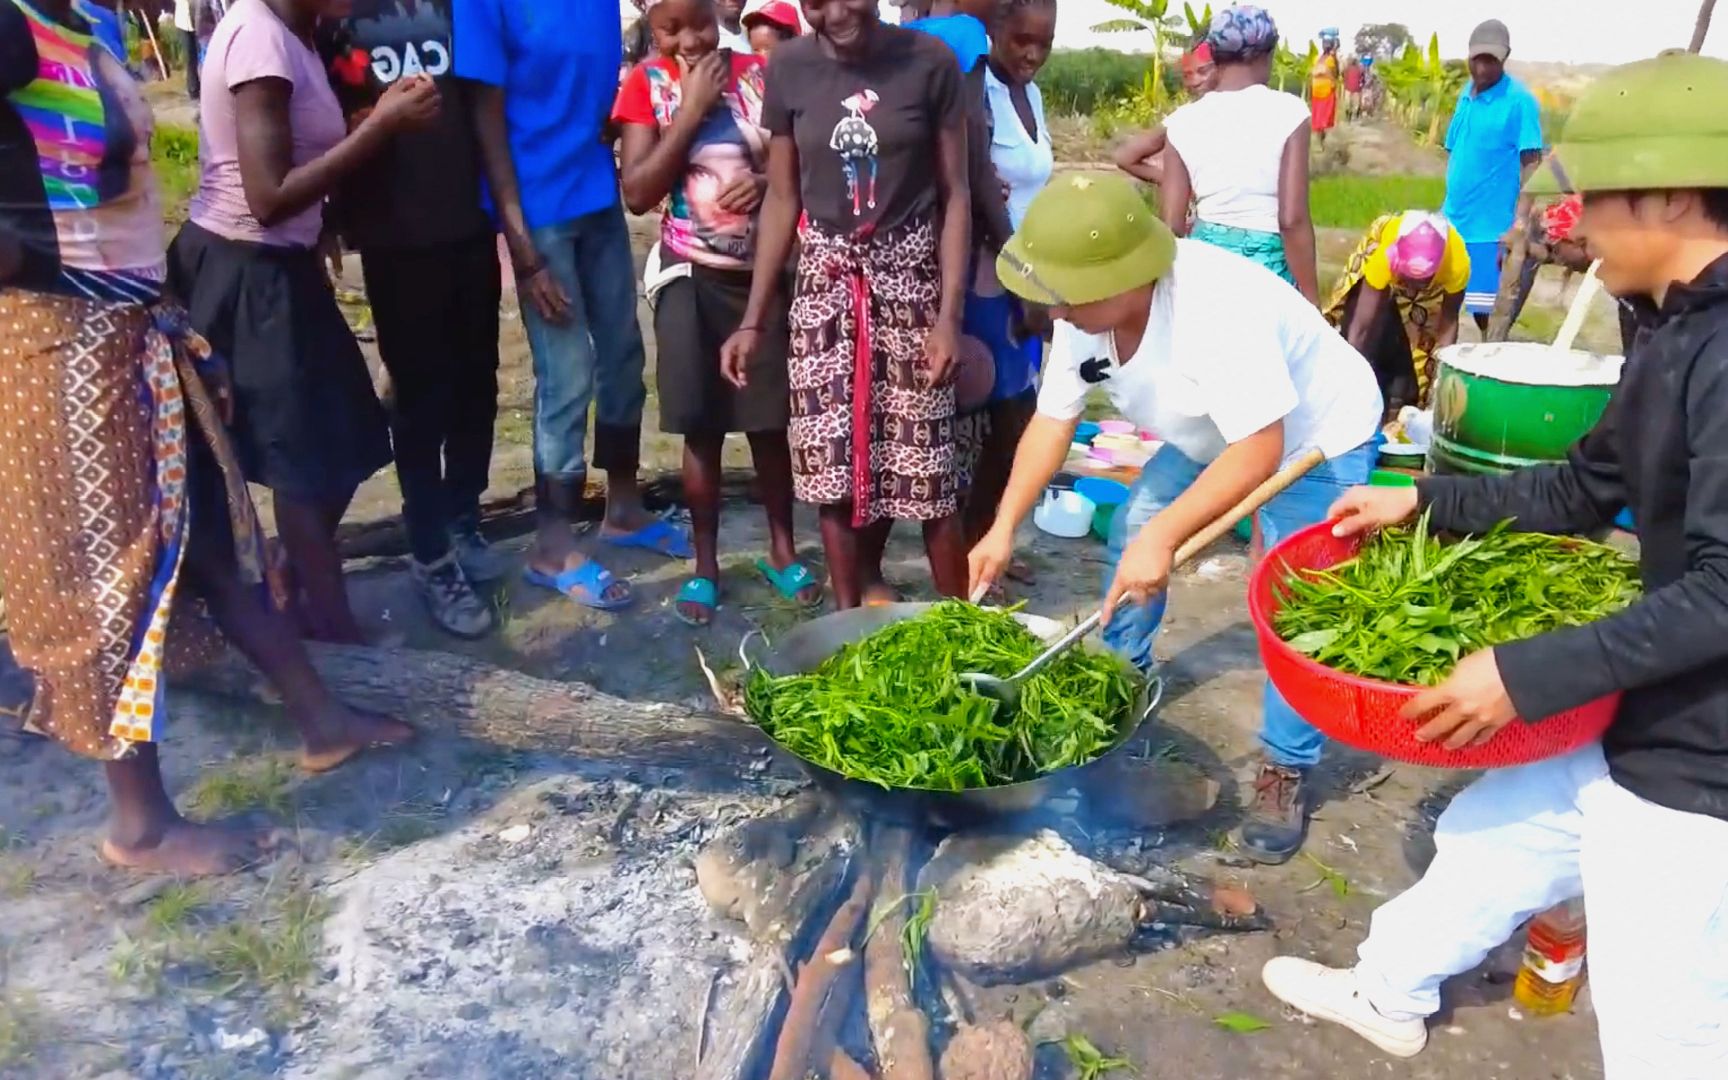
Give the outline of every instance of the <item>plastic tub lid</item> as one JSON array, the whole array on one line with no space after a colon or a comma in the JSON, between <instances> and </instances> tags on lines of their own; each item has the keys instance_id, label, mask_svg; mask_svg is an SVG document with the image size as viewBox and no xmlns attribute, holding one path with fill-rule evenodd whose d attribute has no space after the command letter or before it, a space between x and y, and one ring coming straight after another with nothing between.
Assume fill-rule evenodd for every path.
<instances>
[{"instance_id":1,"label":"plastic tub lid","mask_svg":"<svg viewBox=\"0 0 1728 1080\"><path fill-rule=\"evenodd\" d=\"M1097 506L1089 499L1075 491L1052 491L1047 489L1043 500L1034 512L1034 523L1040 530L1052 535L1067 538L1079 538L1088 534Z\"/></svg>"}]
</instances>

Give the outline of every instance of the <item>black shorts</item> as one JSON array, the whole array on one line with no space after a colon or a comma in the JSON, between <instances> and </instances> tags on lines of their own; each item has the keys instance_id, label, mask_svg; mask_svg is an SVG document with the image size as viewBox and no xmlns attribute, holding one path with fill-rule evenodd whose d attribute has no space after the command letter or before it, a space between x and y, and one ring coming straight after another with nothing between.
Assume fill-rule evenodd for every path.
<instances>
[{"instance_id":1,"label":"black shorts","mask_svg":"<svg viewBox=\"0 0 1728 1080\"><path fill-rule=\"evenodd\" d=\"M784 298L773 303L764 319L757 350L747 370L747 386L736 389L720 375L719 358L722 344L741 325L750 289L750 271L720 271L693 265L690 276L672 280L659 291L653 310L657 345L656 376L661 431L675 435L784 431L790 418L787 363L789 334Z\"/></svg>"},{"instance_id":2,"label":"black shorts","mask_svg":"<svg viewBox=\"0 0 1728 1080\"><path fill-rule=\"evenodd\" d=\"M195 327L229 363L234 383L235 415L232 432L236 454L249 480L296 499L315 503L343 499L392 459L385 413L377 398L365 362L313 250L229 240L188 221L175 238L169 250L169 286L185 303Z\"/></svg>"}]
</instances>

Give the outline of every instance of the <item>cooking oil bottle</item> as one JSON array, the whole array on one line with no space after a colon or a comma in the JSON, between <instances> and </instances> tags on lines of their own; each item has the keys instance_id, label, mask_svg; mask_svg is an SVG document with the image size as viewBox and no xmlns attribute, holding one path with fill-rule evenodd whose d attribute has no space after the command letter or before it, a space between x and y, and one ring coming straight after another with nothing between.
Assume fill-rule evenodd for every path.
<instances>
[{"instance_id":1,"label":"cooking oil bottle","mask_svg":"<svg viewBox=\"0 0 1728 1080\"><path fill-rule=\"evenodd\" d=\"M1513 998L1527 1016L1553 1016L1569 1011L1583 978L1586 941L1586 929L1583 897L1577 897L1538 915L1529 925L1523 960L1514 985Z\"/></svg>"}]
</instances>

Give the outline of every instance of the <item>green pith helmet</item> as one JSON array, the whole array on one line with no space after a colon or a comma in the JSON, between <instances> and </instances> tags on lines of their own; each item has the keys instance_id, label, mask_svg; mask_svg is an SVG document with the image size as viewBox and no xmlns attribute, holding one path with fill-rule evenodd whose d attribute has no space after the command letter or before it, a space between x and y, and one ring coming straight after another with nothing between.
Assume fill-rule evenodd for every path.
<instances>
[{"instance_id":1,"label":"green pith helmet","mask_svg":"<svg viewBox=\"0 0 1728 1080\"><path fill-rule=\"evenodd\" d=\"M1579 98L1549 158L1528 183L1531 194L1728 187L1728 61L1676 51L1616 68L1595 81Z\"/></svg>"},{"instance_id":2,"label":"green pith helmet","mask_svg":"<svg viewBox=\"0 0 1728 1080\"><path fill-rule=\"evenodd\" d=\"M1169 271L1176 254L1175 236L1126 178L1104 174L1076 174L1053 179L1032 201L1023 221L998 258L997 275L1006 289L1037 304L1068 306L1104 300L1157 280Z\"/></svg>"}]
</instances>

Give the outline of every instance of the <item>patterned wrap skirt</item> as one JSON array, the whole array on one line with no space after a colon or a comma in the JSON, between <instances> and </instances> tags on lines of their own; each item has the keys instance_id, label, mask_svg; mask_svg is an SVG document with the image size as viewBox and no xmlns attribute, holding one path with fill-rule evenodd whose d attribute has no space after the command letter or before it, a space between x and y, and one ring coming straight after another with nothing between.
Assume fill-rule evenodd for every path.
<instances>
[{"instance_id":1,"label":"patterned wrap skirt","mask_svg":"<svg viewBox=\"0 0 1728 1080\"><path fill-rule=\"evenodd\" d=\"M1197 220L1192 227L1192 238L1241 255L1267 268L1294 286L1295 280L1289 265L1282 234L1274 232L1265 232Z\"/></svg>"},{"instance_id":2,"label":"patterned wrap skirt","mask_svg":"<svg viewBox=\"0 0 1728 1080\"><path fill-rule=\"evenodd\" d=\"M935 520L956 512L960 487L957 458L954 386L923 384L925 340L937 317L940 291L934 222L926 217L871 236L833 233L810 221L804 232L790 312L790 441L797 499L819 505L850 504L855 527L885 519Z\"/></svg>"},{"instance_id":3,"label":"patterned wrap skirt","mask_svg":"<svg viewBox=\"0 0 1728 1080\"><path fill-rule=\"evenodd\" d=\"M1417 395L1416 406L1423 408L1428 406L1436 376L1439 322L1446 294L1443 286L1432 280L1413 287L1394 281L1389 291L1407 336ZM1345 269L1323 311L1328 321L1342 333L1347 332L1345 317L1352 294L1364 281L1367 262L1378 250L1380 237L1394 215L1382 215L1372 223L1347 260Z\"/></svg>"},{"instance_id":4,"label":"patterned wrap skirt","mask_svg":"<svg viewBox=\"0 0 1728 1080\"><path fill-rule=\"evenodd\" d=\"M35 675L36 689L26 725L82 755L100 759L123 759L137 743L155 741L163 716L165 663L209 656L219 643L210 624L191 610L174 619L193 510L226 520L204 524L229 529L243 581L263 582L258 522L216 408L193 365L209 359L207 346L185 326L183 312L0 288L0 497L0 586L6 601L11 647L20 665ZM194 463L211 467L192 484Z\"/></svg>"}]
</instances>

